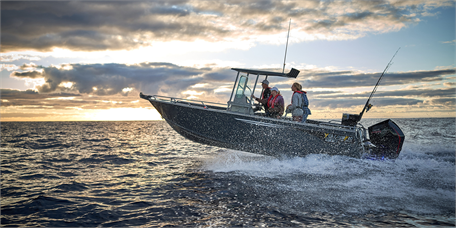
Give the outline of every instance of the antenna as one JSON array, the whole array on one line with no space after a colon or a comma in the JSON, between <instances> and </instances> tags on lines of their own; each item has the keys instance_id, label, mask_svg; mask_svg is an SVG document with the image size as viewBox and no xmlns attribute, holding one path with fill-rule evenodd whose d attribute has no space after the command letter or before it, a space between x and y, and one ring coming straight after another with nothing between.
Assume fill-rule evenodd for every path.
<instances>
[{"instance_id":1,"label":"antenna","mask_svg":"<svg viewBox=\"0 0 456 228\"><path fill-rule=\"evenodd\" d=\"M290 18L288 31L287 40L285 53L283 67L282 73L284 73L285 65L287 64L285 64L287 52L288 43L290 30L291 22L291 18Z\"/></svg>"}]
</instances>

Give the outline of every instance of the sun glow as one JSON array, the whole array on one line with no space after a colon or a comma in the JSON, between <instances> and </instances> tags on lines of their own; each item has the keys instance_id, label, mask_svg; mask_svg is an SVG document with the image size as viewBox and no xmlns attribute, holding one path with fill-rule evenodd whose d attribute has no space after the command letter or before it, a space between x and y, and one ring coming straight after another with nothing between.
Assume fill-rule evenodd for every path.
<instances>
[{"instance_id":1,"label":"sun glow","mask_svg":"<svg viewBox=\"0 0 456 228\"><path fill-rule=\"evenodd\" d=\"M45 100L72 100L76 98L74 97L58 97L54 98L45 98ZM82 99L77 99L80 100Z\"/></svg>"},{"instance_id":2,"label":"sun glow","mask_svg":"<svg viewBox=\"0 0 456 228\"><path fill-rule=\"evenodd\" d=\"M124 121L147 120L162 120L161 116L155 109L149 108L113 108L111 109L103 110L99 110L86 112L85 117L90 120L97 121Z\"/></svg>"},{"instance_id":3,"label":"sun glow","mask_svg":"<svg viewBox=\"0 0 456 228\"><path fill-rule=\"evenodd\" d=\"M128 88L123 88L122 91L123 92L125 93L130 92L134 89L133 88L127 87Z\"/></svg>"},{"instance_id":4,"label":"sun glow","mask_svg":"<svg viewBox=\"0 0 456 228\"><path fill-rule=\"evenodd\" d=\"M60 84L62 85L62 86L66 88L71 88L73 86L73 82L64 82Z\"/></svg>"},{"instance_id":5,"label":"sun glow","mask_svg":"<svg viewBox=\"0 0 456 228\"><path fill-rule=\"evenodd\" d=\"M192 90L188 90L184 92L181 93L185 95L197 96L201 95L205 92L197 92Z\"/></svg>"}]
</instances>

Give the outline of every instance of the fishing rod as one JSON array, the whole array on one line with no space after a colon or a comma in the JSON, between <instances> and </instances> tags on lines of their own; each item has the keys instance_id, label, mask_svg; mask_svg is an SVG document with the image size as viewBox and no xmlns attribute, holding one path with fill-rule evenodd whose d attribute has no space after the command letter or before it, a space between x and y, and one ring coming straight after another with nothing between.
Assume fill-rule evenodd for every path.
<instances>
[{"instance_id":1,"label":"fishing rod","mask_svg":"<svg viewBox=\"0 0 456 228\"><path fill-rule=\"evenodd\" d=\"M393 56L387 65L380 77L375 86L366 103L362 111L359 115L359 120L357 121L361 120L362 117L365 111L368 112L373 105L369 103L374 94L377 90L377 88L382 78L386 72L392 64L392 61L400 49L400 47Z\"/></svg>"}]
</instances>

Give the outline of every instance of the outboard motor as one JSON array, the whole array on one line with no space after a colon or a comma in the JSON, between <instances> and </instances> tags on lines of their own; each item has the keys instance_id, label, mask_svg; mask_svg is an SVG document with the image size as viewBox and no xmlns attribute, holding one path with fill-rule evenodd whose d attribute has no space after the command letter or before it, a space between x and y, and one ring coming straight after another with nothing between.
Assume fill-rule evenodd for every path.
<instances>
[{"instance_id":1,"label":"outboard motor","mask_svg":"<svg viewBox=\"0 0 456 228\"><path fill-rule=\"evenodd\" d=\"M360 115L353 114L343 113L341 124L347 126L356 126L359 121L360 121L361 117Z\"/></svg>"},{"instance_id":2,"label":"outboard motor","mask_svg":"<svg viewBox=\"0 0 456 228\"><path fill-rule=\"evenodd\" d=\"M398 157L403 145L405 138L404 134L398 126L391 120L389 119L369 127L368 129L370 140L376 147L371 149L371 155L372 155L378 158L387 158L394 159Z\"/></svg>"}]
</instances>

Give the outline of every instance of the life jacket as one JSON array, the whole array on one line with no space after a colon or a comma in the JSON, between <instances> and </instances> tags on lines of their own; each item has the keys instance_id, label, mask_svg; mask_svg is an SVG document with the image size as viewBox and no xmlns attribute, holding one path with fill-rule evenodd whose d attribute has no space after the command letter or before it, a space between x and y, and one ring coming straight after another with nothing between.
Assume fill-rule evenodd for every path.
<instances>
[{"instance_id":1,"label":"life jacket","mask_svg":"<svg viewBox=\"0 0 456 228\"><path fill-rule=\"evenodd\" d=\"M263 91L261 95L261 99L264 99L264 94L266 90L267 89L263 90ZM270 90L271 88L272 87L268 87L266 88Z\"/></svg>"},{"instance_id":2,"label":"life jacket","mask_svg":"<svg viewBox=\"0 0 456 228\"><path fill-rule=\"evenodd\" d=\"M275 101L280 94L277 94L274 98L271 94L270 97L269 96L268 101L267 103L269 108L274 108L274 105ZM272 98L272 103L270 103L271 101Z\"/></svg>"}]
</instances>

